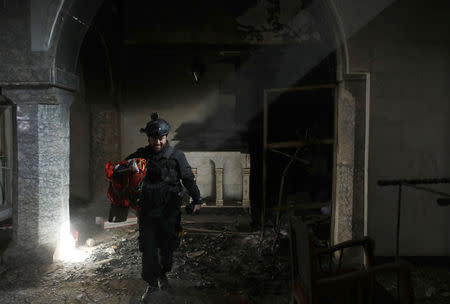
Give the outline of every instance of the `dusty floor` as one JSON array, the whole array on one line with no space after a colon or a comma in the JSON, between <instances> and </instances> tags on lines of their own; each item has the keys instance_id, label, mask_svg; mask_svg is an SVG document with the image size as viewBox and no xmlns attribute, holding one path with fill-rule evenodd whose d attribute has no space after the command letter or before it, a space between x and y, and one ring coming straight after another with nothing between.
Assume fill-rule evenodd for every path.
<instances>
[{"instance_id":1,"label":"dusty floor","mask_svg":"<svg viewBox=\"0 0 450 304\"><path fill-rule=\"evenodd\" d=\"M289 252L287 236L283 236L274 256L271 251L274 234L269 230L265 241L260 247L259 240L259 232L250 232L248 215L241 209L216 210L210 209L197 216L183 216L183 225L187 230L180 248L176 251L173 270L168 277L173 287L168 291L156 293L153 303L289 303ZM78 218L72 218L80 233L80 244L84 244L87 237L93 237L97 243L93 247L79 246L83 250L89 253L89 257L81 263L54 263L46 266L28 265L10 270L4 265L0 265L0 303L138 303L141 295L145 289L145 283L140 278L140 254L137 248L137 227L133 226L111 230L104 230L94 224L94 219L86 223L86 214L80 214ZM450 303L450 267L415 266L412 274L416 304L441 304ZM393 278L385 278L386 287L395 293L395 283Z\"/></svg>"},{"instance_id":2,"label":"dusty floor","mask_svg":"<svg viewBox=\"0 0 450 304\"><path fill-rule=\"evenodd\" d=\"M447 260L446 266L438 266L434 263L426 265L422 263L416 263L409 261L412 265L413 272L411 274L411 278L413 286L414 296L414 303L419 304L450 304L450 267ZM397 295L397 277L394 275L386 275L377 278L379 282L383 284L390 293L395 296Z\"/></svg>"},{"instance_id":3,"label":"dusty floor","mask_svg":"<svg viewBox=\"0 0 450 304\"><path fill-rule=\"evenodd\" d=\"M154 303L288 303L289 270L288 265L288 247L283 248L284 253L273 259L270 249L272 244L269 237L263 245L262 255L258 254L259 244L259 233L238 231L245 214L242 210L235 211L215 216L214 211L198 216L185 216L183 220L186 231L179 249L175 253L173 270L168 276L172 286L168 292L160 292L155 296ZM4 266L0 272L0 303L138 303L146 285L140 278L141 259L137 247L137 226L101 231L94 236L97 244L90 248L84 246L80 248L90 252L88 259L81 263L55 263L51 265L38 267L31 265L18 269L7 270ZM190 231L200 229L215 230L224 232L214 232Z\"/></svg>"}]
</instances>

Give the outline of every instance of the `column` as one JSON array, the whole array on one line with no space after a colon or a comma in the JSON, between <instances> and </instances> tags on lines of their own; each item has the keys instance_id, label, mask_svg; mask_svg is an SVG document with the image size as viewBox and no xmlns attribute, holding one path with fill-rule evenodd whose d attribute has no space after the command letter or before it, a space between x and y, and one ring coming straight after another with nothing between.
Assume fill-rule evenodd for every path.
<instances>
[{"instance_id":1,"label":"column","mask_svg":"<svg viewBox=\"0 0 450 304\"><path fill-rule=\"evenodd\" d=\"M242 197L242 207L248 209L250 208L250 168L243 168L242 171L242 184L243 182L242 188L243 192Z\"/></svg>"},{"instance_id":2,"label":"column","mask_svg":"<svg viewBox=\"0 0 450 304\"><path fill-rule=\"evenodd\" d=\"M192 172L194 175L195 180L197 181L198 173L197 168L192 168Z\"/></svg>"},{"instance_id":3,"label":"column","mask_svg":"<svg viewBox=\"0 0 450 304\"><path fill-rule=\"evenodd\" d=\"M352 223L353 215L354 157L355 127L355 100L349 92L342 88L339 92L337 103L337 111L336 134L335 139L337 142L335 145L336 164L334 182L334 201L332 219L332 243L334 244L353 239L353 227Z\"/></svg>"},{"instance_id":4,"label":"column","mask_svg":"<svg viewBox=\"0 0 450 304\"><path fill-rule=\"evenodd\" d=\"M216 180L216 205L219 206L223 206L223 168L215 168Z\"/></svg>"},{"instance_id":5,"label":"column","mask_svg":"<svg viewBox=\"0 0 450 304\"><path fill-rule=\"evenodd\" d=\"M251 161L249 153L241 153L241 157L242 177L242 207L246 209L250 210L250 165L251 167L250 161Z\"/></svg>"},{"instance_id":6,"label":"column","mask_svg":"<svg viewBox=\"0 0 450 304\"><path fill-rule=\"evenodd\" d=\"M73 100L73 96L71 92L56 88L39 88L35 89L7 89L3 92L5 96L17 105L17 170L15 174L17 181L13 202L13 227L14 247L8 248L4 255L5 259L19 259L24 255L36 255L36 259L42 258L50 260L59 240L59 232L64 223L69 222L69 191L70 163L69 159L70 147L69 133L70 125L69 117L70 106Z\"/></svg>"},{"instance_id":7,"label":"column","mask_svg":"<svg viewBox=\"0 0 450 304\"><path fill-rule=\"evenodd\" d=\"M120 149L121 144L120 133L120 114L117 108L114 104L97 103L90 105L91 127L91 153L90 157L91 169L90 168L92 200L100 206L107 201L107 195L108 182L105 176L105 166L107 162L121 160ZM142 146L147 145L146 139L142 137ZM128 130L129 132L138 133L140 130Z\"/></svg>"}]
</instances>

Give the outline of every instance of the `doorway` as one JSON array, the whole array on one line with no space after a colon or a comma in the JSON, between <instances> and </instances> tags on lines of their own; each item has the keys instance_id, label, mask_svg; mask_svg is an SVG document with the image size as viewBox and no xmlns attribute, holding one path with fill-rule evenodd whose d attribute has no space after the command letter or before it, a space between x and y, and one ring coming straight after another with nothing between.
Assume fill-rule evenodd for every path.
<instances>
[{"instance_id":1,"label":"doorway","mask_svg":"<svg viewBox=\"0 0 450 304\"><path fill-rule=\"evenodd\" d=\"M333 179L335 107L334 101L335 84L303 86L280 89L264 89L263 181L262 194L264 207L262 217L266 217L266 208L269 222L272 216L275 225L279 228L281 215L286 212L307 217L318 223L317 227L316 236L328 243L330 239L331 209ZM262 224L266 221L262 218Z\"/></svg>"}]
</instances>

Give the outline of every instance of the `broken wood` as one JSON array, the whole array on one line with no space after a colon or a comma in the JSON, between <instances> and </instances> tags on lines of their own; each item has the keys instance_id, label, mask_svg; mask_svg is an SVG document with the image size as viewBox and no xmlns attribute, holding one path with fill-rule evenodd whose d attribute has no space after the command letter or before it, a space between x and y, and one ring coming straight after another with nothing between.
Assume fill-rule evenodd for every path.
<instances>
[{"instance_id":1,"label":"broken wood","mask_svg":"<svg viewBox=\"0 0 450 304\"><path fill-rule=\"evenodd\" d=\"M314 202L312 203L303 203L292 205L284 205L280 207L273 207L269 209L274 210L280 210L278 209L285 210L304 210L319 209L323 207L330 206L331 203L329 202Z\"/></svg>"},{"instance_id":2,"label":"broken wood","mask_svg":"<svg viewBox=\"0 0 450 304\"><path fill-rule=\"evenodd\" d=\"M293 148L297 147L298 148L313 145L324 145L333 144L334 142L335 141L331 138L327 138L329 139L314 140L308 141L293 141L277 142L269 143L267 144L267 148L271 149L278 148Z\"/></svg>"},{"instance_id":3,"label":"broken wood","mask_svg":"<svg viewBox=\"0 0 450 304\"><path fill-rule=\"evenodd\" d=\"M112 229L125 227L135 225L137 225L137 217L128 217L126 221L120 222L114 222L104 221L103 226L104 229Z\"/></svg>"},{"instance_id":4,"label":"broken wood","mask_svg":"<svg viewBox=\"0 0 450 304\"><path fill-rule=\"evenodd\" d=\"M102 265L110 262L115 259L113 258L108 258L106 259L92 263L96 266Z\"/></svg>"},{"instance_id":5,"label":"broken wood","mask_svg":"<svg viewBox=\"0 0 450 304\"><path fill-rule=\"evenodd\" d=\"M208 233L226 233L240 235L248 235L255 234L258 232L240 232L236 231L214 230L199 228L187 227L183 227L185 231L201 232Z\"/></svg>"},{"instance_id":6,"label":"broken wood","mask_svg":"<svg viewBox=\"0 0 450 304\"><path fill-rule=\"evenodd\" d=\"M287 153L285 153L281 151L274 149L269 150L273 152L287 157L289 158L293 158L298 161L305 164L310 164L310 162L304 159L302 159L294 155L295 156L292 156Z\"/></svg>"},{"instance_id":7,"label":"broken wood","mask_svg":"<svg viewBox=\"0 0 450 304\"><path fill-rule=\"evenodd\" d=\"M199 250L201 251L198 251L186 253L187 258L195 258L200 256L204 254L206 252L203 250Z\"/></svg>"},{"instance_id":8,"label":"broken wood","mask_svg":"<svg viewBox=\"0 0 450 304\"><path fill-rule=\"evenodd\" d=\"M282 175L280 185L278 201L278 204L275 227L276 227L276 236L274 240L272 248L272 252L274 252L277 241L278 243L280 230L281 206L283 205L284 193L284 188L285 180L288 175L288 172L297 157L297 155L301 149L302 148L298 147L293 155L289 155L290 159L288 163L284 169Z\"/></svg>"}]
</instances>

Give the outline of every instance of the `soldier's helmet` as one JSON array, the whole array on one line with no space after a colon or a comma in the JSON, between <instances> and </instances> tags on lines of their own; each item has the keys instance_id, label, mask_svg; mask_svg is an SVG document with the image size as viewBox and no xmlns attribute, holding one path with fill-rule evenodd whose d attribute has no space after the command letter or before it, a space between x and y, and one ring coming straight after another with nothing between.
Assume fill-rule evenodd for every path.
<instances>
[{"instance_id":1,"label":"soldier's helmet","mask_svg":"<svg viewBox=\"0 0 450 304\"><path fill-rule=\"evenodd\" d=\"M156 136L160 137L168 134L170 129L170 124L169 126L168 122L163 119L159 118L159 114L155 112L151 114L151 119L147 124L145 128L141 128L140 131L141 133L145 133L148 137L152 136Z\"/></svg>"}]
</instances>

